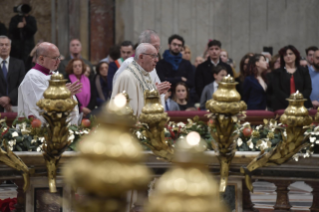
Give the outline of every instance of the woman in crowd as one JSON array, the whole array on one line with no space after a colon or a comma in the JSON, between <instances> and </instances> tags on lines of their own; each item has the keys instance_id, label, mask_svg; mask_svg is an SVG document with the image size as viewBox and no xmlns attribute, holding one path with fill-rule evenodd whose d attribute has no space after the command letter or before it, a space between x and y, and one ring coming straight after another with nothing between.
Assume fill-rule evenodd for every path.
<instances>
[{"instance_id":1,"label":"woman in crowd","mask_svg":"<svg viewBox=\"0 0 319 212\"><path fill-rule=\"evenodd\" d=\"M272 81L274 101L272 101L272 106L275 111L281 109L286 109L288 106L288 102L286 99L293 93L297 91L303 94L303 97L308 100L304 104L306 108L311 108L312 104L310 99L310 95L312 91L312 84L309 72L306 68L300 66L300 54L298 50L292 45L288 45L279 50L280 60L280 68L275 70L271 73L272 77Z\"/></svg>"},{"instance_id":2,"label":"woman in crowd","mask_svg":"<svg viewBox=\"0 0 319 212\"><path fill-rule=\"evenodd\" d=\"M265 56L261 54L256 54L250 58L245 79L243 83L243 100L246 102L248 111L249 110L265 110L267 105L267 97L266 92L267 88L266 79L266 74L268 67L268 63Z\"/></svg>"},{"instance_id":3,"label":"woman in crowd","mask_svg":"<svg viewBox=\"0 0 319 212\"><path fill-rule=\"evenodd\" d=\"M100 106L106 101L110 98L110 92L108 89L107 83L108 67L109 69L108 63L104 62L100 62L97 66L96 69L97 73L94 79L94 81L95 89L97 93L96 102L97 106Z\"/></svg>"},{"instance_id":4,"label":"woman in crowd","mask_svg":"<svg viewBox=\"0 0 319 212\"><path fill-rule=\"evenodd\" d=\"M200 100L200 109L204 110L206 109L205 105L208 100L212 99L212 96L215 91L216 93L217 87L218 89L218 84L227 74L227 70L222 66L217 66L213 71L213 75L215 80L211 83L205 86L202 93Z\"/></svg>"},{"instance_id":5,"label":"woman in crowd","mask_svg":"<svg viewBox=\"0 0 319 212\"><path fill-rule=\"evenodd\" d=\"M198 55L195 59L195 62L194 65L196 69L198 65L204 62L204 61L203 57L199 56Z\"/></svg>"},{"instance_id":6,"label":"woman in crowd","mask_svg":"<svg viewBox=\"0 0 319 212\"><path fill-rule=\"evenodd\" d=\"M176 84L174 96L174 101L178 104L181 111L190 110L194 110L194 104L190 101L189 100L189 95L187 86L184 82L180 82Z\"/></svg>"},{"instance_id":7,"label":"woman in crowd","mask_svg":"<svg viewBox=\"0 0 319 212\"><path fill-rule=\"evenodd\" d=\"M280 68L280 56L281 55L277 54L273 56L272 57L269 64L269 68L270 72L271 72L276 69Z\"/></svg>"},{"instance_id":8,"label":"woman in crowd","mask_svg":"<svg viewBox=\"0 0 319 212\"><path fill-rule=\"evenodd\" d=\"M236 85L236 89L242 97L243 95L243 88L242 86L245 79L245 77L247 74L247 68L249 61L250 57L254 55L252 53L248 53L241 59L240 64L240 69L239 76L234 80L239 83Z\"/></svg>"},{"instance_id":9,"label":"woman in crowd","mask_svg":"<svg viewBox=\"0 0 319 212\"><path fill-rule=\"evenodd\" d=\"M182 55L182 58L191 62L191 51L189 47L190 46L185 45L182 52L181 51Z\"/></svg>"},{"instance_id":10,"label":"woman in crowd","mask_svg":"<svg viewBox=\"0 0 319 212\"><path fill-rule=\"evenodd\" d=\"M232 69L233 73L233 76L237 76L237 74L234 68L234 64L232 63L230 63L230 61L228 53L225 49L221 49L220 58L222 61L223 62L230 65Z\"/></svg>"},{"instance_id":11,"label":"woman in crowd","mask_svg":"<svg viewBox=\"0 0 319 212\"><path fill-rule=\"evenodd\" d=\"M66 68L67 78L71 83L78 81L82 83L82 87L81 92L77 93L76 97L78 101L78 105L81 113L82 112L85 117L86 116L91 113L95 106L95 97L94 93L95 93L90 82L90 81L84 74L86 70L86 66L84 62L80 59L71 59Z\"/></svg>"}]
</instances>

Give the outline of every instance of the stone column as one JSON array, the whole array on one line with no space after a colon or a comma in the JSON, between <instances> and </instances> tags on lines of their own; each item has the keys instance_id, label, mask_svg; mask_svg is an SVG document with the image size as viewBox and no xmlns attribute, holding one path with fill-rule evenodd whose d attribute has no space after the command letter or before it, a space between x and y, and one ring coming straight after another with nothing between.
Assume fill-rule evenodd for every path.
<instances>
[{"instance_id":1,"label":"stone column","mask_svg":"<svg viewBox=\"0 0 319 212\"><path fill-rule=\"evenodd\" d=\"M15 212L25 212L26 202L26 194L23 190L24 183L24 179L17 179L13 180L13 181L17 187L17 203L15 207Z\"/></svg>"},{"instance_id":2,"label":"stone column","mask_svg":"<svg viewBox=\"0 0 319 212\"><path fill-rule=\"evenodd\" d=\"M319 212L319 182L317 181L306 181L305 183L312 187L313 200L312 205L309 209L310 209L310 212Z\"/></svg>"},{"instance_id":3,"label":"stone column","mask_svg":"<svg viewBox=\"0 0 319 212\"><path fill-rule=\"evenodd\" d=\"M259 210L258 210L253 207L254 205L251 200L251 195L249 190L246 185L245 180L242 180L243 190L243 212L259 212Z\"/></svg>"},{"instance_id":4,"label":"stone column","mask_svg":"<svg viewBox=\"0 0 319 212\"><path fill-rule=\"evenodd\" d=\"M277 197L276 202L274 206L274 210L272 211L276 212L291 211L290 208L292 207L290 204L288 194L289 190L288 188L291 183L293 183L293 181L285 180L268 180L268 182L274 183L276 187Z\"/></svg>"}]
</instances>

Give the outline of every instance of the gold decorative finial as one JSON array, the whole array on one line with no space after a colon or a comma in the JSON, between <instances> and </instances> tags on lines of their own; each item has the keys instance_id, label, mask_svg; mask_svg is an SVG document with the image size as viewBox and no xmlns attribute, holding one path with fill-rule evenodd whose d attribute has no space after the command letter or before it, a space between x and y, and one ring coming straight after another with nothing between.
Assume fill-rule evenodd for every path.
<instances>
[{"instance_id":1,"label":"gold decorative finial","mask_svg":"<svg viewBox=\"0 0 319 212\"><path fill-rule=\"evenodd\" d=\"M42 147L43 151L43 155L45 159L48 173L48 177L49 185L50 192L56 192L56 171L61 155L70 144L71 141L68 141L69 131L67 126L68 124L67 118L77 103L71 96L71 92L67 89L65 85L66 81L61 74L55 74L51 76L49 82L49 86L43 95L45 97L37 102L38 107L44 111L41 114L47 122L49 124L48 133L45 137L45 140Z\"/></svg>"},{"instance_id":2,"label":"gold decorative finial","mask_svg":"<svg viewBox=\"0 0 319 212\"><path fill-rule=\"evenodd\" d=\"M73 187L78 187L82 189L86 195L86 197L75 203L76 211L81 212L98 212L125 211L126 203L125 194L130 190L136 190L146 188L151 178L149 169L142 163L144 158L142 152L142 148L138 142L131 134L129 130L135 123L135 118L133 115L133 111L128 105L128 96L123 94L118 94L114 99L108 103L99 116L97 120L99 127L81 140L78 145L79 156L68 163L63 170L63 174L65 178L65 182Z\"/></svg>"},{"instance_id":3,"label":"gold decorative finial","mask_svg":"<svg viewBox=\"0 0 319 212\"><path fill-rule=\"evenodd\" d=\"M195 212L195 211L206 212L214 211L219 212L226 211L224 206L219 202L219 195L218 186L208 169L207 165L208 161L203 153L206 148L206 143L200 139L200 135L196 132L192 132L185 137L180 138L177 142L174 158L174 162L176 162L172 168L162 175L155 185L155 189L152 193L145 207L145 212Z\"/></svg>"},{"instance_id":4,"label":"gold decorative finial","mask_svg":"<svg viewBox=\"0 0 319 212\"><path fill-rule=\"evenodd\" d=\"M241 167L241 173L245 174L245 178L246 184L249 190L253 192L253 188L250 176L252 171L262 167L268 166L279 165L284 163L303 148L307 147L309 145L305 142L309 136L305 136L304 133L312 122L312 117L308 115L308 110L304 106L305 99L302 94L297 91L296 93L290 95L290 96L287 100L289 104L284 113L280 118L280 120L282 123L287 125L286 132L286 136L282 136L282 141L273 149L265 154L263 150L247 167Z\"/></svg>"},{"instance_id":5,"label":"gold decorative finial","mask_svg":"<svg viewBox=\"0 0 319 212\"><path fill-rule=\"evenodd\" d=\"M237 91L235 86L238 83L234 81L234 78L228 75L222 79L217 90L213 95L213 99L206 102L206 108L210 110L212 119L215 119L214 124L211 128L211 134L217 144L216 146L213 142L215 151L219 153L219 158L221 166L221 170L220 191L225 192L228 180L229 171L229 167L232 160L235 154L236 150L236 140L239 135L235 130L235 125L238 120L238 115L243 111L247 109L247 105L242 101L240 101L241 97Z\"/></svg>"},{"instance_id":6,"label":"gold decorative finial","mask_svg":"<svg viewBox=\"0 0 319 212\"><path fill-rule=\"evenodd\" d=\"M146 90L144 93L145 106L142 108L142 112L139 118L139 121L148 125L148 129L143 132L144 136L149 140L146 144L153 152L156 155L166 160L171 161L173 156L174 150L170 143L166 141L164 133L164 128L168 120L167 113L164 112L164 108L160 102L158 91L154 90Z\"/></svg>"}]
</instances>

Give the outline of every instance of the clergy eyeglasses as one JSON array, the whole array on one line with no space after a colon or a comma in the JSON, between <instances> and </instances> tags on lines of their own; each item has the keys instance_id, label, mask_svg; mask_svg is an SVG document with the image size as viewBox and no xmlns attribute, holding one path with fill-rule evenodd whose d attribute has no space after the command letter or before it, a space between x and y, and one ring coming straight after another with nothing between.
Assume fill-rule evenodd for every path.
<instances>
[{"instance_id":1,"label":"clergy eyeglasses","mask_svg":"<svg viewBox=\"0 0 319 212\"><path fill-rule=\"evenodd\" d=\"M143 53L144 55L148 55L152 57L154 59L158 58L159 57L158 54L153 54Z\"/></svg>"},{"instance_id":2,"label":"clergy eyeglasses","mask_svg":"<svg viewBox=\"0 0 319 212\"><path fill-rule=\"evenodd\" d=\"M61 55L60 55L56 57L51 57L44 55L41 56L49 58L55 60L56 60L56 61L61 59Z\"/></svg>"}]
</instances>

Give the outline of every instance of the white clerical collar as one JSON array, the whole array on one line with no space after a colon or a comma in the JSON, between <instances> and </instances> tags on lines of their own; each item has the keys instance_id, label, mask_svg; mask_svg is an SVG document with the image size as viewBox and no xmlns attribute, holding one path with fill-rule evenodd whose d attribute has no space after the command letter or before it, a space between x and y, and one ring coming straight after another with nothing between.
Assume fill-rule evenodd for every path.
<instances>
[{"instance_id":1,"label":"white clerical collar","mask_svg":"<svg viewBox=\"0 0 319 212\"><path fill-rule=\"evenodd\" d=\"M2 64L3 60L4 62L5 60L8 65L10 57L9 55L6 59L4 59L0 57L0 64Z\"/></svg>"},{"instance_id":2,"label":"white clerical collar","mask_svg":"<svg viewBox=\"0 0 319 212\"><path fill-rule=\"evenodd\" d=\"M216 64L215 64L213 60L211 60L211 63L215 66L217 66L219 64L220 60L218 60Z\"/></svg>"}]
</instances>

